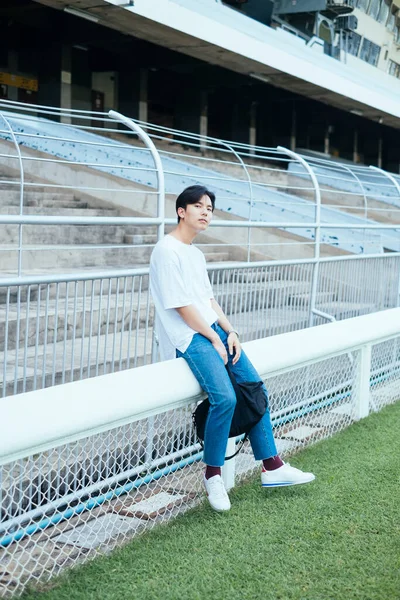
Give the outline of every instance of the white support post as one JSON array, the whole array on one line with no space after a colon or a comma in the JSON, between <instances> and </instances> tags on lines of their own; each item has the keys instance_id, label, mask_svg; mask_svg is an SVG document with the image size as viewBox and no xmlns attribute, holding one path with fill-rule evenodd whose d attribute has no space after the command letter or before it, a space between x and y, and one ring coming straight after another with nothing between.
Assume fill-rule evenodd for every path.
<instances>
[{"instance_id":1,"label":"white support post","mask_svg":"<svg viewBox=\"0 0 400 600\"><path fill-rule=\"evenodd\" d=\"M60 85L61 91L60 95L61 99L60 103L65 112L61 113L60 118L60 122L67 124L72 124L71 113L67 113L72 107L72 72L71 59L72 50L70 45L63 44L61 51L61 62Z\"/></svg>"},{"instance_id":2,"label":"white support post","mask_svg":"<svg viewBox=\"0 0 400 600\"><path fill-rule=\"evenodd\" d=\"M205 152L207 144L208 126L208 95L207 91L202 91L200 101L200 126L199 130L200 136L200 149Z\"/></svg>"},{"instance_id":3,"label":"white support post","mask_svg":"<svg viewBox=\"0 0 400 600\"><path fill-rule=\"evenodd\" d=\"M233 488L235 484L235 466L236 458L233 458L228 461L227 460L222 468L222 477L226 490L229 490ZM227 443L226 456L230 456L235 453L236 446L235 443L235 438L229 438Z\"/></svg>"},{"instance_id":4,"label":"white support post","mask_svg":"<svg viewBox=\"0 0 400 600\"><path fill-rule=\"evenodd\" d=\"M148 122L148 70L143 68L140 71L140 81L139 102L139 106L138 115L139 121L144 122Z\"/></svg>"},{"instance_id":5,"label":"white support post","mask_svg":"<svg viewBox=\"0 0 400 600\"><path fill-rule=\"evenodd\" d=\"M249 144L250 148L249 153L251 156L255 156L255 151L257 132L257 112L258 104L256 101L252 101L250 108L250 113L249 136Z\"/></svg>"},{"instance_id":6,"label":"white support post","mask_svg":"<svg viewBox=\"0 0 400 600\"><path fill-rule=\"evenodd\" d=\"M360 360L356 377L354 401L354 414L356 421L368 416L369 412L370 386L371 362L371 345L369 344L362 347L360 353Z\"/></svg>"}]
</instances>

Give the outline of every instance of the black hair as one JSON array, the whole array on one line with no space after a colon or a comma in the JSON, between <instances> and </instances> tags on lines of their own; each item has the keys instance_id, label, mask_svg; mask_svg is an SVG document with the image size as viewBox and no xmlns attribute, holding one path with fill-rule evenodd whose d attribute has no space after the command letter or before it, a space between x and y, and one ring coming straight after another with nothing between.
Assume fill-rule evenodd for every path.
<instances>
[{"instance_id":1,"label":"black hair","mask_svg":"<svg viewBox=\"0 0 400 600\"><path fill-rule=\"evenodd\" d=\"M178 213L178 209L182 208L186 209L187 205L191 204L195 204L205 195L209 197L212 205L212 211L214 211L215 205L215 194L202 185L192 185L183 190L177 198L176 203L176 213ZM180 222L180 218L178 214L178 223Z\"/></svg>"}]
</instances>

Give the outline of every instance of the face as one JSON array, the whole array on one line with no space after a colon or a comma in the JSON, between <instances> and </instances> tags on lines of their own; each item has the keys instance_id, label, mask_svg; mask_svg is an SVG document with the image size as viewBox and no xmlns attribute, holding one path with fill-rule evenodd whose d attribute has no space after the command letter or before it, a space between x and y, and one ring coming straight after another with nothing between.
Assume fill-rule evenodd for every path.
<instances>
[{"instance_id":1,"label":"face","mask_svg":"<svg viewBox=\"0 0 400 600\"><path fill-rule=\"evenodd\" d=\"M207 229L211 220L213 212L210 198L205 194L199 201L194 204L188 204L186 209L182 208L178 209L178 214L185 225L197 232L203 231Z\"/></svg>"}]
</instances>

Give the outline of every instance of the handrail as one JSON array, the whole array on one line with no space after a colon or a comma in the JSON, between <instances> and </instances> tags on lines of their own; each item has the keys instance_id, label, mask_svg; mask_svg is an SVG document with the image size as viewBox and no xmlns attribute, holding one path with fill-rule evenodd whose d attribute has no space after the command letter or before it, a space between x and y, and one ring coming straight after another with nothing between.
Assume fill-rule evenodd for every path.
<instances>
[{"instance_id":1,"label":"handrail","mask_svg":"<svg viewBox=\"0 0 400 600\"><path fill-rule=\"evenodd\" d=\"M65 273L59 274L49 273L41 275L26 275L19 277L0 277L0 288L13 286L36 285L54 283L76 282L81 281L92 281L102 279L107 279L148 275L150 270L147 266L142 268L114 269L110 270L81 272L77 273ZM210 263L206 266L208 271L241 269L301 265L310 265L315 263L315 258L306 258L294 260L278 260L260 261L245 263L238 261L229 262L229 264L221 263ZM335 262L362 261L368 261L372 259L378 259L384 261L400 256L400 253L357 255L331 256L323 257L319 259L321 264Z\"/></svg>"},{"instance_id":2,"label":"handrail","mask_svg":"<svg viewBox=\"0 0 400 600\"><path fill-rule=\"evenodd\" d=\"M17 120L38 121L37 112L45 114L47 108L7 101L0 101L0 108L25 109L35 111L35 116L15 115L17 122L13 123L13 114L10 110L10 125L18 141L23 140L22 148L26 148L22 156L26 173L35 175L36 164L28 161L37 160L42 161L38 170L43 178L43 161L48 161L61 169L55 172L64 178L58 187L70 193L89 194L118 206L133 208L139 199L141 212L147 211L148 201L137 194L157 194L157 216L148 219L124 217L119 218L42 216L29 214L11 215L0 215L0 224L18 225L21 232L24 225L151 225L157 226L158 240L164 235L164 226L175 224L175 219L165 219L165 194L177 193L178 177L186 178L186 166L180 168L177 163L163 164L160 156L164 151L171 159L180 157L182 153L166 152L159 148L156 142L158 138L172 141L166 136L172 133L177 144L195 146L197 150L204 150L204 140L212 151L209 157L210 162L214 151L228 154L229 164L238 165L242 172L228 176L207 170L212 168L212 164L207 164L204 170L195 163L188 176L191 181L207 181L210 186L220 185L223 193L217 191L222 210L230 211L228 200L237 201L235 209L239 220L214 220L210 227L247 227L247 261L250 262L252 248L257 252L262 245L263 251L278 244L258 241L268 239L268 232L262 233L252 245L252 229L257 228L289 230L289 234L299 235L309 241L295 243L312 245L316 259L320 257L321 232L325 229L349 230L349 235L328 233L323 240L345 251L361 253L371 251L386 244L391 251L397 251L399 247L396 236L392 233L399 228L388 224L365 222L357 216L346 215L344 223L331 222L343 219L338 208L335 213L331 208L321 206L321 192L325 191L320 187L315 166L325 164L323 160L315 161L283 147L271 148L243 144L158 126L128 118L114 111L107 113L93 113L89 111L81 111L81 116L87 120L89 114L107 123L118 121L129 128L123 134L137 134L152 155L155 166L145 161L129 162L131 144L102 143L102 139L87 133L82 140L84 158L78 160L74 154L54 150L55 157L60 155L61 159L32 155L33 140L26 141L24 136L33 136L38 140L41 136L35 136L35 124L30 130ZM92 129L97 135L107 131L122 134L122 130L115 128L92 128L84 124L78 126L39 119L38 123L46 123L42 139L51 139L57 147L58 140L72 142L75 134L80 141L80 135L73 131L74 127L88 132ZM98 186L96 175L91 170L87 173L89 185L82 185L86 180L79 178L73 186L66 177L67 171L62 170L64 165L74 167L74 172L78 172L78 164L99 170L107 177L116 173L134 184L111 184L102 178ZM299 162L311 178L312 186L284 186L286 162ZM315 189L315 220L304 200L293 202L296 188L300 194L302 189ZM366 194L355 168L333 163L350 177L363 192L364 202L366 204ZM22 235L19 239L18 272L22 273L22 252L42 250L41 244L22 246ZM360 242L362 236L356 232L369 230L382 231L382 237L375 235L367 237L367 244ZM351 206L353 191L342 191L338 182L336 189L329 192L347 195ZM311 298L315 299L319 267L315 267ZM71 129L60 131L45 128L63 125ZM245 235L240 235L241 242L235 242L230 246L244 246ZM63 109L50 108L52 114L67 114ZM114 249L129 248L129 243L114 244ZM150 187L148 191L135 189L136 183ZM122 194L121 201L110 196L113 192ZM120 161L119 150L113 151L114 147L127 152ZM314 303L312 301L310 312L310 324L312 324ZM112 150L109 163L105 158L106 150ZM278 169L272 169L272 160L279 161ZM3 250L15 252L14 247L4 245ZM292 221L281 219L281 212L287 209L286 218ZM27 232L26 241L31 237L31 230L23 229ZM132 193L132 202L127 200L126 193ZM38 148L47 153L42 141ZM79 111L68 111L75 117L79 115ZM28 184L33 192L38 184ZM101 249L101 245L92 245L90 249ZM79 249L84 247L76 244L70 247ZM215 162L224 162L219 155ZM165 189L164 174L167 179L167 189ZM32 264L32 259L28 256L27 263ZM272 256L278 255L274 247ZM152 172L150 184L147 177ZM252 168L259 169L254 175ZM11 231L8 238L14 239ZM139 177L136 171L143 171ZM58 246L59 251L66 247ZM257 217L264 220L256 222ZM248 201L250 208L245 208ZM46 189L50 186L44 182Z\"/></svg>"},{"instance_id":3,"label":"handrail","mask_svg":"<svg viewBox=\"0 0 400 600\"><path fill-rule=\"evenodd\" d=\"M9 122L5 116L0 111L0 116L6 124L12 139L17 152L18 159L20 172L20 198L19 207L20 215L24 214L23 213L24 185L24 170L22 158L21 151L14 132ZM19 222L18 245L18 275L20 276L22 272L22 246L23 224Z\"/></svg>"},{"instance_id":4,"label":"handrail","mask_svg":"<svg viewBox=\"0 0 400 600\"><path fill-rule=\"evenodd\" d=\"M162 239L164 235L165 200L165 188L164 171L160 156L153 142L143 129L131 119L111 109L108 114L113 119L123 124L127 127L134 131L150 151L155 164L157 175L158 191L157 214L157 218L161 221L158 225L158 240Z\"/></svg>"},{"instance_id":5,"label":"handrail","mask_svg":"<svg viewBox=\"0 0 400 600\"><path fill-rule=\"evenodd\" d=\"M176 359L57 386L5 398L2 403L2 435L0 439L0 465L60 446L80 439L171 410L182 407L203 397L203 392L184 359ZM376 343L388 340L400 335L400 307L311 328L282 334L245 343L244 349L262 378L276 375ZM59 419L53 419L55 405L69 406L69 410ZM113 399L112 410L109 399L112 395ZM165 385L167 379L170 385Z\"/></svg>"}]
</instances>

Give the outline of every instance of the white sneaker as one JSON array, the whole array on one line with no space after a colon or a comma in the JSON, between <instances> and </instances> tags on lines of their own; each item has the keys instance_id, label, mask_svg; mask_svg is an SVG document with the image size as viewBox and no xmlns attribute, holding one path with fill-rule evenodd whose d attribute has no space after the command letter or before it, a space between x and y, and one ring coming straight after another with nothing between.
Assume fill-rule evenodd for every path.
<instances>
[{"instance_id":1,"label":"white sneaker","mask_svg":"<svg viewBox=\"0 0 400 600\"><path fill-rule=\"evenodd\" d=\"M284 463L283 466L271 471L267 471L263 470L261 474L261 481L262 487L279 487L303 484L311 482L315 479L315 474L304 472L292 466L288 463Z\"/></svg>"},{"instance_id":2,"label":"white sneaker","mask_svg":"<svg viewBox=\"0 0 400 600\"><path fill-rule=\"evenodd\" d=\"M220 512L230 510L231 504L222 479L221 475L216 475L208 479L207 480L203 474L204 484L207 494L209 502L212 508L216 511Z\"/></svg>"}]
</instances>

